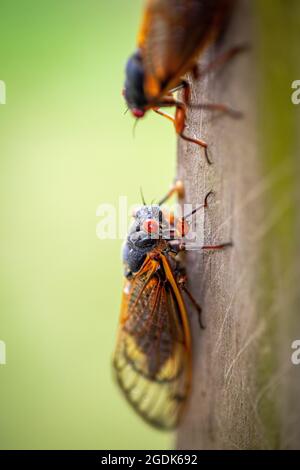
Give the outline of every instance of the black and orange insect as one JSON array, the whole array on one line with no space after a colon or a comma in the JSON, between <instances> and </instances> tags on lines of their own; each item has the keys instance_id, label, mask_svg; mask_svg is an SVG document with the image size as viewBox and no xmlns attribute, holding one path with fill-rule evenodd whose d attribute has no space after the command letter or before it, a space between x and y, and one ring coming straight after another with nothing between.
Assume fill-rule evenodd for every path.
<instances>
[{"instance_id":1,"label":"black and orange insect","mask_svg":"<svg viewBox=\"0 0 300 470\"><path fill-rule=\"evenodd\" d=\"M179 181L157 205L144 205L134 214L134 222L129 232L124 248L123 255L125 270L125 283L122 299L118 338L113 363L117 380L127 400L145 421L162 429L172 429L177 425L182 415L190 393L192 377L192 357L191 336L188 316L183 295L187 295L199 314L199 320L201 325L201 309L186 287L186 277L182 264L179 260L180 253L184 248L184 237L189 229L189 218L201 207L206 207L210 193L206 196L204 205L198 207L187 216L179 218L163 210L162 205L174 192L182 194L183 186ZM201 249L222 249L230 244L206 245Z\"/></svg>"},{"instance_id":2,"label":"black and orange insect","mask_svg":"<svg viewBox=\"0 0 300 470\"><path fill-rule=\"evenodd\" d=\"M191 70L196 78L209 71L217 65L222 65L237 53L245 47L234 47L218 58L203 71L197 69L197 59L200 53L221 34L236 0L147 0L140 30L138 36L137 50L127 61L125 86L123 91L128 107L136 118L141 118L150 109L172 121L178 134L185 140L199 145L205 149L205 153L208 163L207 143L202 140L187 136L185 132L186 120L186 108L190 101L190 86L183 76ZM225 106L216 104L207 104L201 106L233 114L234 116L239 115ZM159 108L176 106L175 117L171 116ZM175 99L172 93L180 89L184 89L182 101Z\"/></svg>"}]
</instances>

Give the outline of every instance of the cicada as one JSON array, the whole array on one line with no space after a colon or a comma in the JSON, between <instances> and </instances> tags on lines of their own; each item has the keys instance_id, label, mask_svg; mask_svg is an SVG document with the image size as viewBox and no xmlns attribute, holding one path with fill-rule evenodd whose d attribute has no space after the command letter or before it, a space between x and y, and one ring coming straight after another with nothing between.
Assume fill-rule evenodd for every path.
<instances>
[{"instance_id":1,"label":"cicada","mask_svg":"<svg viewBox=\"0 0 300 470\"><path fill-rule=\"evenodd\" d=\"M203 204L185 217L176 217L162 209L162 203L175 192L183 193L182 183L178 182L158 204L144 205L134 214L134 221L123 248L123 258L125 270L125 282L122 297L119 331L113 362L116 378L127 400L142 418L153 426L163 429L171 429L177 426L182 416L190 395L192 380L192 346L189 320L184 297L188 297L198 312L201 326L201 308L186 287L186 275L179 259L180 251L184 250L184 238L189 228L189 218L201 207L207 208L208 193ZM229 244L202 246L202 249L221 249Z\"/></svg>"},{"instance_id":2,"label":"cicada","mask_svg":"<svg viewBox=\"0 0 300 470\"><path fill-rule=\"evenodd\" d=\"M150 109L164 116L173 122L177 133L185 140L204 147L208 163L207 143L202 140L188 136L185 131L186 123L186 108L190 100L190 87L188 82L182 77L191 70L196 78L211 70L214 66L222 64L242 50L243 46L233 48L220 56L203 71L198 71L197 60L201 52L220 35L229 16L235 0L146 0L143 17L138 37L136 52L130 57L127 63L125 84L123 92L129 109L136 118L141 118ZM223 105L217 104L207 104L203 107L230 113L234 116L239 116L239 114ZM172 93L181 88L185 89L182 101L175 99ZM174 117L166 113L159 108L175 106L176 110Z\"/></svg>"}]
</instances>

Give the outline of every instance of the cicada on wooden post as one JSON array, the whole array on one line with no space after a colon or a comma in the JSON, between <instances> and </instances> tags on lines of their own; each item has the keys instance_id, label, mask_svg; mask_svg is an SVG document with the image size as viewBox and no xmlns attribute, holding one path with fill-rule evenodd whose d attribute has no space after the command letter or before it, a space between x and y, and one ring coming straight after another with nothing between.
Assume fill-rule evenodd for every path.
<instances>
[{"instance_id":1,"label":"cicada on wooden post","mask_svg":"<svg viewBox=\"0 0 300 470\"><path fill-rule=\"evenodd\" d=\"M218 57L201 72L197 67L197 60L202 51L220 35L236 0L147 0L140 30L138 36L137 50L128 60L126 68L126 78L123 92L129 109L135 118L142 118L150 108L173 122L177 133L185 140L196 144L204 148L207 161L210 163L207 150L207 143L202 140L188 136L185 131L186 123L186 109L190 102L190 86L183 76L191 70L196 78L211 70L216 66L223 64L242 50L245 46L235 47ZM240 114L221 104L200 104L193 107L202 107L214 109L237 116ZM172 93L180 89L184 88L183 101L176 100ZM166 113L159 108L175 106L176 110L174 117Z\"/></svg>"},{"instance_id":2,"label":"cicada on wooden post","mask_svg":"<svg viewBox=\"0 0 300 470\"><path fill-rule=\"evenodd\" d=\"M162 209L162 204L175 192L182 194L183 186L178 182L158 204L141 206L134 216L134 221L124 245L123 256L125 271L125 284L122 297L119 331L113 362L116 378L127 400L142 418L153 426L163 429L171 429L177 426L181 418L190 394L192 379L192 350L190 326L184 297L186 294L198 312L201 326L201 309L187 288L185 270L177 257L184 248L184 238L189 228L189 218L201 207L206 208L210 193L206 196L204 204L185 217L176 217ZM206 245L201 249L222 249L230 244Z\"/></svg>"}]
</instances>

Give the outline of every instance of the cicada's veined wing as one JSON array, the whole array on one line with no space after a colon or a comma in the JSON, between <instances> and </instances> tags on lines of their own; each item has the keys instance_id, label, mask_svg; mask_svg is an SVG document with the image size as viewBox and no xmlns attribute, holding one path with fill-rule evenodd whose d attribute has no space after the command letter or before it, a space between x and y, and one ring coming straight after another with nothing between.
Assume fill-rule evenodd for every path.
<instances>
[{"instance_id":1,"label":"cicada's veined wing","mask_svg":"<svg viewBox=\"0 0 300 470\"><path fill-rule=\"evenodd\" d=\"M179 83L181 76L188 71L195 58L208 43L213 40L221 18L232 0L148 0L138 38L138 45L142 52L143 62L145 70L145 92L149 99L156 97Z\"/></svg>"},{"instance_id":2,"label":"cicada's veined wing","mask_svg":"<svg viewBox=\"0 0 300 470\"><path fill-rule=\"evenodd\" d=\"M147 258L141 270L125 288L123 299L120 323L120 330L114 357L114 366L118 383L127 399L137 412L148 422L157 427L170 430L176 426L180 417L190 389L191 373L191 362L190 335L186 313L182 299L171 270L165 257L161 254L161 260Z\"/></svg>"}]
</instances>

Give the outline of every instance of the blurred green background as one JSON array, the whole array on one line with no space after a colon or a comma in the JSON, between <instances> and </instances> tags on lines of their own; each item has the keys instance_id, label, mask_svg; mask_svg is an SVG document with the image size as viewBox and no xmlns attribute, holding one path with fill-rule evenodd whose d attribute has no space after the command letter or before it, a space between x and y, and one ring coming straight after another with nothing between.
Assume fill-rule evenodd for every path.
<instances>
[{"instance_id":1,"label":"blurred green background","mask_svg":"<svg viewBox=\"0 0 300 470\"><path fill-rule=\"evenodd\" d=\"M7 83L7 104L0 107L0 204L1 222L0 339L6 342L8 363L0 368L0 448L96 448L105 449L156 448L161 449L171 446L171 436L153 430L142 422L125 403L113 381L110 367L116 334L122 285L122 268L120 258L121 240L100 241L96 236L96 210L100 203L118 204L119 195L127 195L130 203L140 202L139 187L142 186L147 200L163 195L174 176L176 138L171 125L154 114L139 124L133 137L133 120L129 114L124 115L125 105L121 94L125 61L134 48L142 1L56 0L1 0L0 31L0 79Z\"/></svg>"}]
</instances>

